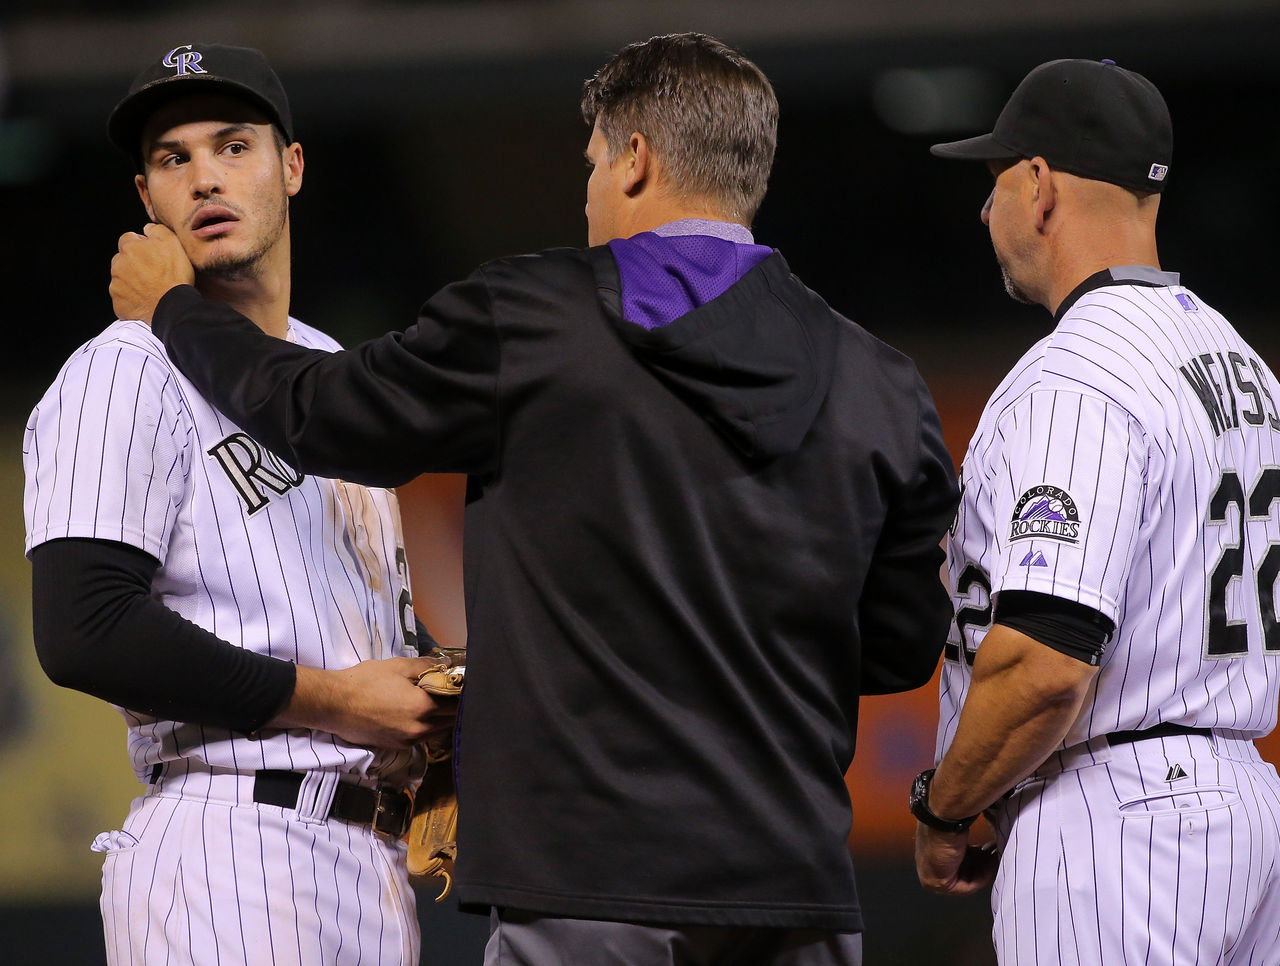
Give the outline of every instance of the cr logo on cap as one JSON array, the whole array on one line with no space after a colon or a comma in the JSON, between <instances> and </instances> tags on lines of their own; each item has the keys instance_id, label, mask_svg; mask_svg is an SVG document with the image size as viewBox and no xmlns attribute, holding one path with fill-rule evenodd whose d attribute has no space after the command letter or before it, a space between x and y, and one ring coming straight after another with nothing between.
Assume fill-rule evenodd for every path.
<instances>
[{"instance_id":1,"label":"cr logo on cap","mask_svg":"<svg viewBox=\"0 0 1280 966\"><path fill-rule=\"evenodd\" d=\"M164 66L176 68L176 76L181 76L190 73L202 73L206 72L199 64L202 54L193 50L192 45L188 44L173 49L165 57L162 62Z\"/></svg>"}]
</instances>

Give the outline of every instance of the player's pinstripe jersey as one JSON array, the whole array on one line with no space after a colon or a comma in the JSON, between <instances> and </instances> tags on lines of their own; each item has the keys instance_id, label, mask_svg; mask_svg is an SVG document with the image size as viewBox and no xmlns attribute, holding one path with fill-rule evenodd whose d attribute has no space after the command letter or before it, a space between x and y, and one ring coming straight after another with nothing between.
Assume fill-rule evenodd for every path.
<instances>
[{"instance_id":1,"label":"player's pinstripe jersey","mask_svg":"<svg viewBox=\"0 0 1280 966\"><path fill-rule=\"evenodd\" d=\"M170 363L161 345L142 322L118 321L73 354L32 414L25 435L27 549L57 537L99 538L136 546L161 561L151 591L164 605L234 645L300 664L333 669L350 666L364 659L414 655L408 575L395 493L299 474L212 408ZM257 769L336 772L403 785L420 774L416 753L379 751L353 746L332 735L308 731L266 731L255 740L227 730L156 719L121 709L129 727L129 752L134 770L144 782L156 763L183 761L205 771L204 765L250 773ZM306 346L334 350L336 342L291 318L289 337ZM172 765L165 772L174 778L183 765Z\"/></svg>"},{"instance_id":2,"label":"player's pinstripe jersey","mask_svg":"<svg viewBox=\"0 0 1280 966\"><path fill-rule=\"evenodd\" d=\"M1280 571L1280 389L1272 372L1221 315L1179 284L1176 274L1126 267L1097 275L1074 293L1053 332L1029 350L996 390L983 413L962 466L962 501L947 553L956 612L942 678L938 756L949 746L969 683L973 658L992 620L992 597L1009 588L1035 591L1081 603L1108 616L1117 626L1079 717L1063 741L1066 747L1112 731L1143 729L1164 721L1263 736L1276 726L1280 673L1280 628L1276 620L1276 587Z\"/></svg>"}]
</instances>

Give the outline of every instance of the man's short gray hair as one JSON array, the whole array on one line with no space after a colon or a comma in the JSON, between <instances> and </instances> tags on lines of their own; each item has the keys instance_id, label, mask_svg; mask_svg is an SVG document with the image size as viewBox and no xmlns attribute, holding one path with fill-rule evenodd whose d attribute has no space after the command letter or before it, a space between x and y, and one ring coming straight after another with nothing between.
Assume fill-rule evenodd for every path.
<instances>
[{"instance_id":1,"label":"man's short gray hair","mask_svg":"<svg viewBox=\"0 0 1280 966\"><path fill-rule=\"evenodd\" d=\"M661 163L668 188L684 202L703 203L749 225L764 196L776 146L778 105L771 83L753 62L715 39L697 32L654 37L625 47L585 83L580 109L588 125L598 123L606 142L609 162L616 160L633 132L643 133Z\"/></svg>"}]
</instances>

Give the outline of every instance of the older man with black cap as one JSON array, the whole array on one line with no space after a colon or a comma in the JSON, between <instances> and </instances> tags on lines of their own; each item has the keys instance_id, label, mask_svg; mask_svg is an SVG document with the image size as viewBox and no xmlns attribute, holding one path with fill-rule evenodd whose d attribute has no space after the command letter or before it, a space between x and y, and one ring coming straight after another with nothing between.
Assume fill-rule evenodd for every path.
<instances>
[{"instance_id":1,"label":"older man with black cap","mask_svg":"<svg viewBox=\"0 0 1280 966\"><path fill-rule=\"evenodd\" d=\"M300 474L223 416L176 370L145 324L119 320L75 353L32 414L25 440L27 548L33 565L34 639L42 664L53 680L118 705L128 723L130 761L145 787L121 829L100 834L92 848L104 854L102 907L109 963L418 963L419 933L401 838L425 760L419 742L443 716L414 679L437 661L419 657L395 493ZM303 164L283 87L259 51L214 44L186 44L170 50L142 72L110 117L109 135L137 164L136 186L150 220L173 230L189 260L190 279L208 298L235 307L271 336L329 351L336 343L290 316L289 200L301 187Z\"/></svg>"},{"instance_id":2,"label":"older man with black cap","mask_svg":"<svg viewBox=\"0 0 1280 966\"><path fill-rule=\"evenodd\" d=\"M937 767L917 777L910 801L918 823L916 859L921 883L937 893L968 893L994 879L995 946L1001 963L1181 964L1280 962L1280 780L1252 743L1276 727L1280 669L1275 586L1280 572L1280 385L1259 356L1218 312L1159 266L1155 237L1156 211L1172 165L1172 129L1165 102L1150 81L1109 61L1057 60L1034 69L1014 92L990 135L933 147L937 156L986 161L996 185L981 211L1010 295L1051 311L1056 327L1026 353L987 403L962 467L963 498L948 551L956 616L943 673ZM994 824L1001 852L969 846L969 826L981 811Z\"/></svg>"}]
</instances>

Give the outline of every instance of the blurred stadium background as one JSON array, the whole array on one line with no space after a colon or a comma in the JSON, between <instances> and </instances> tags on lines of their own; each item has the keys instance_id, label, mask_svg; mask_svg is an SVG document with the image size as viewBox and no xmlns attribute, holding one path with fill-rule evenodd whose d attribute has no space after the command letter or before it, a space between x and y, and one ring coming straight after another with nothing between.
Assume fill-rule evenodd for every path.
<instances>
[{"instance_id":1,"label":"blurred stadium background","mask_svg":"<svg viewBox=\"0 0 1280 966\"><path fill-rule=\"evenodd\" d=\"M1006 300L977 213L989 187L984 169L930 159L928 144L988 129L1006 95L1031 66L1056 57L1109 57L1155 80L1172 107L1177 149L1161 216L1162 262L1234 321L1274 367L1280 367L1273 280L1280 195L1270 187L1280 147L1279 0L972 0L791 0L645 0L436 0L257 0L5 0L0 19L0 301L10 336L0 361L0 648L0 963L102 963L93 834L118 823L134 793L119 717L94 699L53 688L40 673L30 642L29 573L22 551L20 438L26 416L69 352L112 320L106 282L117 235L142 224L128 163L105 139L105 116L143 63L180 44L204 39L265 49L288 89L307 163L305 188L294 203L294 314L349 343L409 323L423 297L492 256L585 242L583 149L588 133L576 111L581 82L618 46L658 33L700 29L744 50L772 76L783 109L772 187L755 226L758 240L782 249L795 272L842 312L915 357L935 393L957 464L988 392L1023 349L1048 329L1047 315ZM851 786L869 964L991 964L987 896L945 901L919 892L910 861L909 779L932 757L936 689L928 687L910 695L866 701ZM402 491L418 611L444 642L461 643L459 478L418 480ZM478 963L487 923L423 897L424 964ZM1265 746L1280 761L1280 741Z\"/></svg>"}]
</instances>

